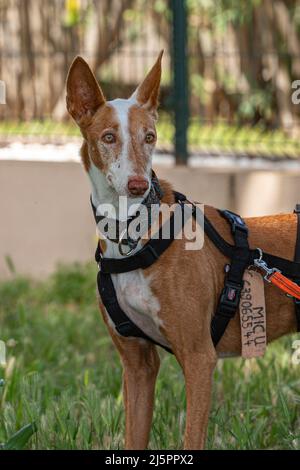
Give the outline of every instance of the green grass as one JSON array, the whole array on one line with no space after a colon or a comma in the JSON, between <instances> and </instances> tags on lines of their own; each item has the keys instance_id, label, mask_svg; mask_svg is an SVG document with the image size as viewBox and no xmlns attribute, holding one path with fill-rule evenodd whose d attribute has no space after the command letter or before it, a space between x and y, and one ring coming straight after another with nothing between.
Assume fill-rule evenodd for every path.
<instances>
[{"instance_id":1,"label":"green grass","mask_svg":"<svg viewBox=\"0 0 300 470\"><path fill-rule=\"evenodd\" d=\"M300 155L300 142L298 138L292 138L287 135L281 130L267 131L258 126L257 127L229 125L220 123L215 125L201 124L198 120L192 119L188 131L188 139L190 150L195 152L199 151L212 152L224 152L247 153L253 155L263 156L298 158ZM80 137L79 129L71 122L58 123L49 119L42 121L16 122L6 121L0 122L0 137L4 138L7 137L11 138L24 137L42 137L52 139L74 137ZM174 130L173 122L169 115L163 113L157 125L158 137L158 147L163 148L172 149Z\"/></svg>"},{"instance_id":2,"label":"green grass","mask_svg":"<svg viewBox=\"0 0 300 470\"><path fill-rule=\"evenodd\" d=\"M60 267L55 274L45 282L35 282L20 278L0 284L0 338L7 344L7 367L0 369L0 379L5 379L5 386L0 388L0 443L6 443L22 427L34 422L38 428L26 445L30 449L115 449L123 447L124 421L121 387L121 368L119 360L98 311L95 294L95 282L96 268L93 264ZM299 412L300 366L291 365L292 337L287 337L270 347L264 359L256 360L229 359L219 362L215 375L213 402L208 434L207 449L300 449L300 417ZM166 353L162 353L162 364L156 391L155 413L150 444L150 448L180 448L182 443L185 415L184 383L181 371L174 358Z\"/></svg>"}]
</instances>

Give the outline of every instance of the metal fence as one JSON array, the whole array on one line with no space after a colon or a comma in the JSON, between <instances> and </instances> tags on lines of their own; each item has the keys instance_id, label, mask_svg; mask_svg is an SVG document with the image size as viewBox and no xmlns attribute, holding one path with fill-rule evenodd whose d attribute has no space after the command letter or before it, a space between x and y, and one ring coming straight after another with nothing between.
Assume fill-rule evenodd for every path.
<instances>
[{"instance_id":1,"label":"metal fence","mask_svg":"<svg viewBox=\"0 0 300 470\"><path fill-rule=\"evenodd\" d=\"M299 134L300 113L297 97L297 81L300 77L300 1L290 2L265 0L244 2L233 0L206 2L199 0L156 0L150 3L143 0L38 0L0 0L0 79L6 83L6 105L0 105L0 137L2 141L18 138L63 141L80 135L66 115L64 83L68 68L74 56L79 53L87 59L95 71L108 98L129 95L153 63L160 49L165 49L161 94L161 118L158 126L160 146L164 151L174 151L178 163L185 163L189 153L221 155L225 153L251 156L260 155L275 158L296 158L300 155Z\"/></svg>"}]
</instances>

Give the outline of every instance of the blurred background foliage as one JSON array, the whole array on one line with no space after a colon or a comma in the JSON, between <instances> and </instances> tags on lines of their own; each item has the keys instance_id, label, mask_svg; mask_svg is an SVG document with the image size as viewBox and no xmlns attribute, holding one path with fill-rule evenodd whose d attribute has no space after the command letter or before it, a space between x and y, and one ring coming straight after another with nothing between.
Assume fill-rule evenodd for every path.
<instances>
[{"instance_id":1,"label":"blurred background foliage","mask_svg":"<svg viewBox=\"0 0 300 470\"><path fill-rule=\"evenodd\" d=\"M169 0L55 0L44 1L40 0L0 0L0 77L7 83L7 106L0 106L0 119L6 123L36 121L60 123L66 119L64 83L68 69L75 55L81 54L89 61L108 98L129 95L152 64L161 48L165 49L161 99L161 106L165 117L172 121L173 102L176 97L172 93L172 18ZM292 82L300 77L300 0L250 0L246 2L235 0L186 0L188 15L188 39L187 43L190 115L190 123L197 126L222 124L232 135L231 126L257 126L260 131L281 129L287 139L298 139L300 108L292 103ZM61 133L64 129L51 125L52 135ZM298 146L294 140L294 146L298 155ZM229 137L224 130L225 141ZM0 131L4 133L2 125Z\"/></svg>"}]
</instances>

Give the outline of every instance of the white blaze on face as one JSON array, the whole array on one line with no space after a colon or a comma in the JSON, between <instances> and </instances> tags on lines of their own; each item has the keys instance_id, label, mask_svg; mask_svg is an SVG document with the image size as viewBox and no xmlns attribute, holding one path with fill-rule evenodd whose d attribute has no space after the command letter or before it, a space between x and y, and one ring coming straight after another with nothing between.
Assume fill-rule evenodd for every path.
<instances>
[{"instance_id":1,"label":"white blaze on face","mask_svg":"<svg viewBox=\"0 0 300 470\"><path fill-rule=\"evenodd\" d=\"M122 145L120 153L114 161L110 165L107 175L108 182L112 184L119 195L127 195L127 186L129 177L133 175L134 171L132 162L129 157L129 144L130 140L129 121L129 109L137 102L133 99L116 99L107 103L115 110L116 115L119 125L119 130L122 141Z\"/></svg>"}]
</instances>

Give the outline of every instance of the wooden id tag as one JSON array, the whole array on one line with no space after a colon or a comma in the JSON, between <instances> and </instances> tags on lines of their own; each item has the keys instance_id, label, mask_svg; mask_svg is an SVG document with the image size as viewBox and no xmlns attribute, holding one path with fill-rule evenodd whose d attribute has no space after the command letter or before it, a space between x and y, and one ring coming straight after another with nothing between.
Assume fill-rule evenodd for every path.
<instances>
[{"instance_id":1,"label":"wooden id tag","mask_svg":"<svg viewBox=\"0 0 300 470\"><path fill-rule=\"evenodd\" d=\"M247 269L244 274L244 286L241 295L240 303L239 307L241 331L242 355L245 358L258 357L264 355L267 341L266 338L266 313L264 289L264 281L262 275L255 271Z\"/></svg>"}]
</instances>

